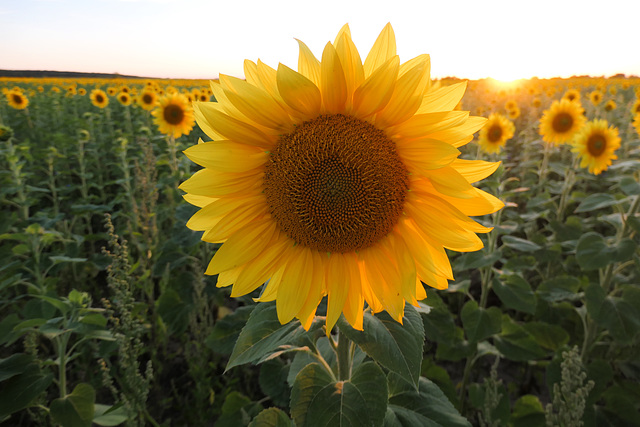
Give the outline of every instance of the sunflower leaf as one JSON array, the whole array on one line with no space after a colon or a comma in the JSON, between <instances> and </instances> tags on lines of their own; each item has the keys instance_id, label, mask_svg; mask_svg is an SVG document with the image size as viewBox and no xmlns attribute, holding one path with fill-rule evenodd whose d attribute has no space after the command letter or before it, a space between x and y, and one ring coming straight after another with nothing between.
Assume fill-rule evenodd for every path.
<instances>
[{"instance_id":1,"label":"sunflower leaf","mask_svg":"<svg viewBox=\"0 0 640 427\"><path fill-rule=\"evenodd\" d=\"M374 315L364 314L363 331L358 331L352 328L341 318L338 323L341 331L351 340L357 344L366 354L386 368L398 374L417 387L420 371L424 339L424 328L421 316L413 306L406 305L402 324L395 321L385 311Z\"/></svg>"},{"instance_id":2,"label":"sunflower leaf","mask_svg":"<svg viewBox=\"0 0 640 427\"><path fill-rule=\"evenodd\" d=\"M269 355L277 351L281 346L296 345L303 336L316 330L321 326L321 322L315 320L309 330L305 331L299 321L295 320L284 325L280 324L277 316L275 303L259 303L251 313L247 322L243 328L234 347L225 371L242 364L251 363L267 360Z\"/></svg>"},{"instance_id":3,"label":"sunflower leaf","mask_svg":"<svg viewBox=\"0 0 640 427\"><path fill-rule=\"evenodd\" d=\"M297 375L291 394L291 414L297 426L329 427L339 425L344 427L365 425L378 426L382 425L387 404L387 383L385 375L381 368L374 362L366 362L359 366L348 381L336 381L326 370L316 363L309 364Z\"/></svg>"}]
</instances>

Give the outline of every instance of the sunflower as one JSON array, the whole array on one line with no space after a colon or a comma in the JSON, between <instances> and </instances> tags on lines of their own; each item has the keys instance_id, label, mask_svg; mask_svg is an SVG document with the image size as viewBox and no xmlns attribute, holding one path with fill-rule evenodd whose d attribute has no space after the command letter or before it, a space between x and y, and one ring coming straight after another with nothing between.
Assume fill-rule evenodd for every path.
<instances>
[{"instance_id":1,"label":"sunflower","mask_svg":"<svg viewBox=\"0 0 640 427\"><path fill-rule=\"evenodd\" d=\"M109 101L108 97L106 93L100 89L95 89L91 91L90 98L93 105L99 108L104 108L108 105Z\"/></svg>"},{"instance_id":2,"label":"sunflower","mask_svg":"<svg viewBox=\"0 0 640 427\"><path fill-rule=\"evenodd\" d=\"M563 99L560 101L554 101L548 110L545 110L540 121L540 133L545 141L549 143L558 144L566 143L570 142L576 133L584 124L586 120L584 114L584 110L578 102Z\"/></svg>"},{"instance_id":3,"label":"sunflower","mask_svg":"<svg viewBox=\"0 0 640 427\"><path fill-rule=\"evenodd\" d=\"M631 109L632 116L637 114L640 113L640 99L636 99Z\"/></svg>"},{"instance_id":4,"label":"sunflower","mask_svg":"<svg viewBox=\"0 0 640 427\"><path fill-rule=\"evenodd\" d=\"M518 108L518 105L516 101L514 100L508 100L505 104L505 109L508 110L514 109Z\"/></svg>"},{"instance_id":5,"label":"sunflower","mask_svg":"<svg viewBox=\"0 0 640 427\"><path fill-rule=\"evenodd\" d=\"M633 125L635 129L639 136L640 136L640 113L636 113L634 116Z\"/></svg>"},{"instance_id":6,"label":"sunflower","mask_svg":"<svg viewBox=\"0 0 640 427\"><path fill-rule=\"evenodd\" d=\"M588 167L589 172L597 175L606 170L617 157L614 153L620 146L621 139L618 135L618 129L612 126L609 126L607 120L595 120L586 123L582 130L577 134L573 143L572 152L576 152L581 159L580 168Z\"/></svg>"},{"instance_id":7,"label":"sunflower","mask_svg":"<svg viewBox=\"0 0 640 427\"><path fill-rule=\"evenodd\" d=\"M589 94L589 98L592 104L595 106L599 105L602 102L603 96L602 92L598 90L594 90Z\"/></svg>"},{"instance_id":8,"label":"sunflower","mask_svg":"<svg viewBox=\"0 0 640 427\"><path fill-rule=\"evenodd\" d=\"M575 101L580 101L580 92L576 89L569 89L571 90L567 90L563 96L563 99L565 99L572 102Z\"/></svg>"},{"instance_id":9,"label":"sunflower","mask_svg":"<svg viewBox=\"0 0 640 427\"><path fill-rule=\"evenodd\" d=\"M542 102L540 98L536 97L537 98L534 98L532 102L532 106L535 108L539 108L542 104Z\"/></svg>"},{"instance_id":10,"label":"sunflower","mask_svg":"<svg viewBox=\"0 0 640 427\"><path fill-rule=\"evenodd\" d=\"M84 88L79 88L77 91L78 95L83 96L87 95L86 94L86 89Z\"/></svg>"},{"instance_id":11,"label":"sunflower","mask_svg":"<svg viewBox=\"0 0 640 427\"><path fill-rule=\"evenodd\" d=\"M188 135L195 124L194 113L185 95L178 93L161 98L152 113L155 118L154 121L162 133L173 136L175 139L182 135Z\"/></svg>"},{"instance_id":12,"label":"sunflower","mask_svg":"<svg viewBox=\"0 0 640 427\"><path fill-rule=\"evenodd\" d=\"M144 89L140 94L138 98L138 102L144 110L152 110L156 105L158 98L156 92L150 89Z\"/></svg>"},{"instance_id":13,"label":"sunflower","mask_svg":"<svg viewBox=\"0 0 640 427\"><path fill-rule=\"evenodd\" d=\"M516 106L516 107L507 110L507 116L510 118L508 119L514 120L518 118L520 116L521 112L520 108Z\"/></svg>"},{"instance_id":14,"label":"sunflower","mask_svg":"<svg viewBox=\"0 0 640 427\"><path fill-rule=\"evenodd\" d=\"M111 96L115 96L115 95L118 91L116 87L111 86L107 88L107 93Z\"/></svg>"},{"instance_id":15,"label":"sunflower","mask_svg":"<svg viewBox=\"0 0 640 427\"><path fill-rule=\"evenodd\" d=\"M353 327L362 330L364 301L375 313L384 310L401 323L406 302L414 304L427 297L422 282L442 290L453 277L445 249L463 252L479 250L484 246L476 234L491 231L467 217L496 212L504 203L471 185L493 173L500 164L460 159L458 148L468 143L487 120L461 111L452 111L464 94L466 82L430 89L430 57L424 54L400 65L392 26L387 23L363 63L346 25L340 30L334 43L327 43L319 61L301 41L297 72L281 63L276 70L260 62L245 61L245 80L223 75L211 85L217 103L195 102L195 114L200 128L215 141L197 144L184 151L191 160L204 167L181 185L187 201L201 208L187 223L188 228L204 231L202 240L222 244L207 267L206 274L219 276L217 286L233 285L231 297L248 294L265 283L258 301L276 301L278 319L284 324L297 317L308 330L322 297L327 296L327 331L331 330L341 313Z\"/></svg>"},{"instance_id":16,"label":"sunflower","mask_svg":"<svg viewBox=\"0 0 640 427\"><path fill-rule=\"evenodd\" d=\"M515 130L514 123L502 115L497 113L495 113L490 115L487 122L484 127L480 130L478 142L482 150L488 153L498 153L508 140L513 137Z\"/></svg>"},{"instance_id":17,"label":"sunflower","mask_svg":"<svg viewBox=\"0 0 640 427\"><path fill-rule=\"evenodd\" d=\"M130 106L133 101L131 95L127 92L119 92L117 96L118 101L124 106Z\"/></svg>"},{"instance_id":18,"label":"sunflower","mask_svg":"<svg viewBox=\"0 0 640 427\"><path fill-rule=\"evenodd\" d=\"M605 111L609 111L608 112L616 109L617 108L617 104L612 100L610 100L606 102L604 106Z\"/></svg>"},{"instance_id":19,"label":"sunflower","mask_svg":"<svg viewBox=\"0 0 640 427\"><path fill-rule=\"evenodd\" d=\"M11 90L6 93L6 96L9 106L15 109L20 110L27 108L29 103L29 99L21 91L15 90Z\"/></svg>"}]
</instances>

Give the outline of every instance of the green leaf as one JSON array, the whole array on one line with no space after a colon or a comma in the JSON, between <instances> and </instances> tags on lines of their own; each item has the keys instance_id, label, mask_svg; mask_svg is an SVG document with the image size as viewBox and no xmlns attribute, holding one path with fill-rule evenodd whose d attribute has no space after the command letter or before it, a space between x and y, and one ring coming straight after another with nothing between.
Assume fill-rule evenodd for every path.
<instances>
[{"instance_id":1,"label":"green leaf","mask_svg":"<svg viewBox=\"0 0 640 427\"><path fill-rule=\"evenodd\" d=\"M591 283L585 290L585 298L588 313L598 325L608 330L615 339L623 343L629 343L640 330L640 315L637 309L635 298L631 298L633 291L626 296L620 297L606 296L605 292L599 284Z\"/></svg>"},{"instance_id":2,"label":"green leaf","mask_svg":"<svg viewBox=\"0 0 640 427\"><path fill-rule=\"evenodd\" d=\"M615 252L608 247L603 236L594 232L588 232L581 237L578 242L576 248L576 258L581 268L586 271L599 269L607 266L613 259Z\"/></svg>"},{"instance_id":3,"label":"green leaf","mask_svg":"<svg viewBox=\"0 0 640 427\"><path fill-rule=\"evenodd\" d=\"M59 310L63 315L69 312L72 308L70 301L64 301L60 299L47 296L43 295L34 295L34 296L47 302Z\"/></svg>"},{"instance_id":4,"label":"green leaf","mask_svg":"<svg viewBox=\"0 0 640 427\"><path fill-rule=\"evenodd\" d=\"M612 249L613 253L612 256L614 261L619 262L624 262L631 259L635 253L637 248L635 241L629 238L624 238Z\"/></svg>"},{"instance_id":5,"label":"green leaf","mask_svg":"<svg viewBox=\"0 0 640 427\"><path fill-rule=\"evenodd\" d=\"M528 322L523 324L523 328L534 337L536 341L540 346L549 350L556 351L568 343L570 337L566 330L559 326L541 322Z\"/></svg>"},{"instance_id":6,"label":"green leaf","mask_svg":"<svg viewBox=\"0 0 640 427\"><path fill-rule=\"evenodd\" d=\"M502 242L504 245L519 251L528 252L533 252L541 249L541 246L533 242L521 238L505 235L507 236L502 236Z\"/></svg>"},{"instance_id":7,"label":"green leaf","mask_svg":"<svg viewBox=\"0 0 640 427\"><path fill-rule=\"evenodd\" d=\"M498 278L494 278L492 282L493 289L503 303L509 308L531 314L535 314L536 304L536 298L530 285L525 279L518 275L509 275L504 282Z\"/></svg>"},{"instance_id":8,"label":"green leaf","mask_svg":"<svg viewBox=\"0 0 640 427\"><path fill-rule=\"evenodd\" d=\"M387 411L384 421L384 427L391 427L399 426L403 427L424 426L470 427L471 425L455 408L440 389L431 381L423 377L419 379L418 390L413 389L410 385L393 373L389 373L389 391L390 397Z\"/></svg>"},{"instance_id":9,"label":"green leaf","mask_svg":"<svg viewBox=\"0 0 640 427\"><path fill-rule=\"evenodd\" d=\"M511 320L512 319L506 314L502 316L502 332L498 335L494 336L494 344L499 351L508 359L516 361L528 361L545 357L547 354L538 344L534 336L521 326Z\"/></svg>"},{"instance_id":10,"label":"green leaf","mask_svg":"<svg viewBox=\"0 0 640 427\"><path fill-rule=\"evenodd\" d=\"M90 427L94 417L95 391L91 385L86 383L80 383L74 389L72 393L64 397L53 400L50 406L50 414L54 422L60 424L64 427Z\"/></svg>"},{"instance_id":11,"label":"green leaf","mask_svg":"<svg viewBox=\"0 0 640 427\"><path fill-rule=\"evenodd\" d=\"M43 374L40 369L38 363L31 363L24 368L19 374L13 375L1 383L0 388L0 420L13 413L28 407L31 405L32 401L48 388L53 379L53 374ZM10 365L19 361L13 360ZM15 365L15 369L19 368Z\"/></svg>"},{"instance_id":12,"label":"green leaf","mask_svg":"<svg viewBox=\"0 0 640 427\"><path fill-rule=\"evenodd\" d=\"M93 418L92 422L98 425L107 427L120 425L128 419L126 408L122 404L114 405L114 406L99 404L95 404L94 418Z\"/></svg>"},{"instance_id":13,"label":"green leaf","mask_svg":"<svg viewBox=\"0 0 640 427\"><path fill-rule=\"evenodd\" d=\"M260 388L265 395L270 397L273 403L281 407L288 407L290 392L287 382L290 364L285 365L281 358L274 358L262 363L260 367L259 380L259 384Z\"/></svg>"},{"instance_id":14,"label":"green leaf","mask_svg":"<svg viewBox=\"0 0 640 427\"><path fill-rule=\"evenodd\" d=\"M402 324L398 323L385 312L378 313L374 316L366 312L363 321L363 331L358 331L354 329L341 317L338 324L341 331L352 341L359 345L366 354L386 368L399 374L408 381L413 383L417 386L422 358L424 341L424 329L422 319L414 307L407 303Z\"/></svg>"},{"instance_id":15,"label":"green leaf","mask_svg":"<svg viewBox=\"0 0 640 427\"><path fill-rule=\"evenodd\" d=\"M87 258L73 258L65 256L50 256L49 259L53 261L54 265L57 264L65 262L75 263L79 263L87 261Z\"/></svg>"},{"instance_id":16,"label":"green leaf","mask_svg":"<svg viewBox=\"0 0 640 427\"><path fill-rule=\"evenodd\" d=\"M461 318L467 337L470 342L478 342L500 332L501 328L501 312L499 308L493 307L486 309L480 308L476 301L470 300L463 306L461 313Z\"/></svg>"},{"instance_id":17,"label":"green leaf","mask_svg":"<svg viewBox=\"0 0 640 427\"><path fill-rule=\"evenodd\" d=\"M297 426L301 427L310 426L318 427L349 426L380 426L383 421L387 404L387 385L386 378L381 368L373 362L366 362L359 366L348 381L337 381L323 368L319 364L313 363L307 366L297 375L291 394L291 414Z\"/></svg>"},{"instance_id":18,"label":"green leaf","mask_svg":"<svg viewBox=\"0 0 640 427\"><path fill-rule=\"evenodd\" d=\"M633 177L629 176L623 176L619 184L623 192L628 196L636 195L640 195L640 185Z\"/></svg>"},{"instance_id":19,"label":"green leaf","mask_svg":"<svg viewBox=\"0 0 640 427\"><path fill-rule=\"evenodd\" d=\"M537 427L545 424L545 412L539 399L533 395L523 395L515 403L513 407L513 411L511 415L511 422L514 427Z\"/></svg>"},{"instance_id":20,"label":"green leaf","mask_svg":"<svg viewBox=\"0 0 640 427\"><path fill-rule=\"evenodd\" d=\"M275 303L259 303L253 311L239 336L228 363L225 372L235 366L264 360L272 353L282 346L295 344L299 338L308 333L304 330L299 321L295 320L285 325L281 325L277 316ZM314 321L309 333L320 327L320 322Z\"/></svg>"},{"instance_id":21,"label":"green leaf","mask_svg":"<svg viewBox=\"0 0 640 427\"><path fill-rule=\"evenodd\" d=\"M103 327L105 327L107 323L107 318L102 315L103 314L97 313L89 313L89 314L82 316L79 321L84 324L93 325Z\"/></svg>"},{"instance_id":22,"label":"green leaf","mask_svg":"<svg viewBox=\"0 0 640 427\"><path fill-rule=\"evenodd\" d=\"M237 308L234 312L223 317L216 322L210 334L205 341L206 346L215 352L224 355L230 355L232 352L242 329L247 322L251 313L255 306L243 306Z\"/></svg>"},{"instance_id":23,"label":"green leaf","mask_svg":"<svg viewBox=\"0 0 640 427\"><path fill-rule=\"evenodd\" d=\"M191 310L191 306L183 301L177 291L169 288L165 290L156 302L158 313L172 334L181 334L185 332L188 326L189 320L189 313Z\"/></svg>"},{"instance_id":24,"label":"green leaf","mask_svg":"<svg viewBox=\"0 0 640 427\"><path fill-rule=\"evenodd\" d=\"M538 297L548 302L573 301L581 299L579 292L580 286L580 281L577 277L569 276L559 276L543 281L536 290Z\"/></svg>"},{"instance_id":25,"label":"green leaf","mask_svg":"<svg viewBox=\"0 0 640 427\"><path fill-rule=\"evenodd\" d=\"M4 381L16 375L23 373L27 368L33 361L33 356L22 353L16 353L7 358L0 360L0 382Z\"/></svg>"},{"instance_id":26,"label":"green leaf","mask_svg":"<svg viewBox=\"0 0 640 427\"><path fill-rule=\"evenodd\" d=\"M280 409L275 407L274 407L263 410L252 420L248 427L293 427L293 423L286 413Z\"/></svg>"},{"instance_id":27,"label":"green leaf","mask_svg":"<svg viewBox=\"0 0 640 427\"><path fill-rule=\"evenodd\" d=\"M619 203L620 201L616 199L613 195L604 193L597 193L589 196L584 199L579 205L574 212L577 213L591 212L591 211L615 205Z\"/></svg>"}]
</instances>

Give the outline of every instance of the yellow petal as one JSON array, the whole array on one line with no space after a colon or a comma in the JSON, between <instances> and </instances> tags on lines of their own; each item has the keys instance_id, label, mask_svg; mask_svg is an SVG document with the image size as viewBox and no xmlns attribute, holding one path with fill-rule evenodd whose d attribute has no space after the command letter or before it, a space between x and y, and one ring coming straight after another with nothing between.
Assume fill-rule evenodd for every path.
<instances>
[{"instance_id":1,"label":"yellow petal","mask_svg":"<svg viewBox=\"0 0 640 427\"><path fill-rule=\"evenodd\" d=\"M322 95L323 105L324 111L331 114L341 113L344 109L347 96L346 82L343 69L335 49L331 43L327 43L323 52L321 66L320 90Z\"/></svg>"},{"instance_id":2,"label":"yellow petal","mask_svg":"<svg viewBox=\"0 0 640 427\"><path fill-rule=\"evenodd\" d=\"M215 201L218 200L217 198L206 196L190 194L184 194L182 197L189 203L195 206L202 208Z\"/></svg>"},{"instance_id":3,"label":"yellow petal","mask_svg":"<svg viewBox=\"0 0 640 427\"><path fill-rule=\"evenodd\" d=\"M344 308L351 284L350 277L350 271L347 265L347 261L342 253L332 253L329 259L329 264L327 274L327 280L326 284L328 296L327 315L326 321L327 333L328 335L337 321Z\"/></svg>"},{"instance_id":4,"label":"yellow petal","mask_svg":"<svg viewBox=\"0 0 640 427\"><path fill-rule=\"evenodd\" d=\"M234 283L243 267L236 268L219 273L217 279L216 287L226 287L231 285ZM211 273L205 273L206 274L213 274Z\"/></svg>"},{"instance_id":5,"label":"yellow petal","mask_svg":"<svg viewBox=\"0 0 640 427\"><path fill-rule=\"evenodd\" d=\"M232 235L216 252L209 265L205 274L218 274L224 271L236 268L244 264L253 259L261 253L269 242L275 230L275 224L272 218L266 218L250 224L243 230Z\"/></svg>"},{"instance_id":6,"label":"yellow petal","mask_svg":"<svg viewBox=\"0 0 640 427\"><path fill-rule=\"evenodd\" d=\"M325 280L328 261L326 258L326 254L321 254L316 251L311 251L313 260L313 272L310 278L310 284L307 298L304 304L296 315L301 321L305 329L308 330L311 322L312 321L318 306L325 292Z\"/></svg>"},{"instance_id":7,"label":"yellow petal","mask_svg":"<svg viewBox=\"0 0 640 427\"><path fill-rule=\"evenodd\" d=\"M415 290L416 270L415 263L405 242L399 234L392 232L380 242L389 255L393 256L398 266L400 277L399 288L404 299L411 304L417 303Z\"/></svg>"},{"instance_id":8,"label":"yellow petal","mask_svg":"<svg viewBox=\"0 0 640 427\"><path fill-rule=\"evenodd\" d=\"M216 103L199 103L200 113L215 135L220 135L221 137L213 139L227 139L242 143L256 146L268 150L272 148L275 142L276 137L272 135L268 135L257 128L245 122L220 111L216 108L211 106Z\"/></svg>"},{"instance_id":9,"label":"yellow petal","mask_svg":"<svg viewBox=\"0 0 640 427\"><path fill-rule=\"evenodd\" d=\"M322 100L320 91L314 83L303 75L282 64L279 64L277 74L277 81L278 89L285 103L291 108L311 118L319 114Z\"/></svg>"},{"instance_id":10,"label":"yellow petal","mask_svg":"<svg viewBox=\"0 0 640 427\"><path fill-rule=\"evenodd\" d=\"M186 226L192 230L201 231L210 229L214 226L218 219L230 212L238 209L244 206L252 206L262 201L262 196L246 197L231 198L227 197L220 199L216 199L212 202L208 204L194 214L187 223Z\"/></svg>"},{"instance_id":11,"label":"yellow petal","mask_svg":"<svg viewBox=\"0 0 640 427\"><path fill-rule=\"evenodd\" d=\"M395 34L390 23L387 23L376 40L365 60L364 65L365 78L370 76L379 67L386 62L392 57L396 55L396 45Z\"/></svg>"},{"instance_id":12,"label":"yellow petal","mask_svg":"<svg viewBox=\"0 0 640 427\"><path fill-rule=\"evenodd\" d=\"M368 279L365 263L361 256L363 254L359 253L358 256L358 264L359 272L361 280L361 289L363 297L371 309L373 313L377 313L383 311L384 307L377 297L375 295L372 288L372 282Z\"/></svg>"},{"instance_id":13,"label":"yellow petal","mask_svg":"<svg viewBox=\"0 0 640 427\"><path fill-rule=\"evenodd\" d=\"M292 320L299 312L308 297L311 280L313 273L313 257L309 248L305 247L296 247L287 254L289 258L282 280L279 286L276 301L277 312L278 318L281 324L285 324Z\"/></svg>"},{"instance_id":14,"label":"yellow petal","mask_svg":"<svg viewBox=\"0 0 640 427\"><path fill-rule=\"evenodd\" d=\"M354 253L341 254L344 258L348 274L343 279L348 282L347 291L347 296L343 308L343 312L346 320L350 323L352 327L358 330L363 330L363 319L364 299L362 291L361 275L357 257Z\"/></svg>"},{"instance_id":15,"label":"yellow petal","mask_svg":"<svg viewBox=\"0 0 640 427\"><path fill-rule=\"evenodd\" d=\"M285 269L282 265L271 277L267 282L259 298L254 298L254 302L268 302L276 300L278 289L282 279Z\"/></svg>"},{"instance_id":16,"label":"yellow petal","mask_svg":"<svg viewBox=\"0 0 640 427\"><path fill-rule=\"evenodd\" d=\"M192 177L182 183L178 188L188 193L212 197L227 195L249 191L254 193L261 190L261 172L251 171L239 173L224 172L220 172L209 169L203 169L193 174Z\"/></svg>"},{"instance_id":17,"label":"yellow petal","mask_svg":"<svg viewBox=\"0 0 640 427\"><path fill-rule=\"evenodd\" d=\"M437 191L443 194L459 198L470 198L475 196L475 190L455 169L450 166L446 166L436 170L425 170L421 171L424 176L426 176Z\"/></svg>"},{"instance_id":18,"label":"yellow petal","mask_svg":"<svg viewBox=\"0 0 640 427\"><path fill-rule=\"evenodd\" d=\"M188 148L182 152L191 160L204 167L226 172L243 172L260 167L265 164L268 158L268 154L261 148L226 140L220 140L194 145Z\"/></svg>"},{"instance_id":19,"label":"yellow petal","mask_svg":"<svg viewBox=\"0 0 640 427\"><path fill-rule=\"evenodd\" d=\"M268 206L264 203L259 203L254 205L243 205L236 210L227 214L215 223L212 228L202 235L202 240L207 242L216 243L224 242L233 234L237 232L241 232L243 228L264 217L268 210Z\"/></svg>"},{"instance_id":20,"label":"yellow petal","mask_svg":"<svg viewBox=\"0 0 640 427\"><path fill-rule=\"evenodd\" d=\"M223 136L216 132L210 125L205 112L211 110L220 110L221 108L217 103L211 102L199 102L197 101L193 103L193 107L194 117L198 125L207 136L213 140L224 139Z\"/></svg>"},{"instance_id":21,"label":"yellow petal","mask_svg":"<svg viewBox=\"0 0 640 427\"><path fill-rule=\"evenodd\" d=\"M430 66L430 62L429 55L421 55L410 62L415 65L402 73L402 66L401 66L398 79L392 96L385 108L376 115L376 125L383 128L404 122L416 113L422 101L423 93L429 82Z\"/></svg>"},{"instance_id":22,"label":"yellow petal","mask_svg":"<svg viewBox=\"0 0 640 427\"><path fill-rule=\"evenodd\" d=\"M320 63L307 46L301 41L296 39L299 45L298 72L306 77L319 87L321 80L321 67Z\"/></svg>"},{"instance_id":23,"label":"yellow petal","mask_svg":"<svg viewBox=\"0 0 640 427\"><path fill-rule=\"evenodd\" d=\"M350 31L348 31L348 25L345 25L339 33L334 43L337 54L339 58L345 74L345 79L348 96L347 104L348 103L354 91L364 80L364 71L361 59L357 49L350 36Z\"/></svg>"},{"instance_id":24,"label":"yellow petal","mask_svg":"<svg viewBox=\"0 0 640 427\"><path fill-rule=\"evenodd\" d=\"M357 117L366 117L384 108L390 100L394 90L398 72L399 64L399 60L398 56L393 56L378 68L357 88L353 94L353 114Z\"/></svg>"},{"instance_id":25,"label":"yellow petal","mask_svg":"<svg viewBox=\"0 0 640 427\"><path fill-rule=\"evenodd\" d=\"M438 212L452 220L466 230L469 230L475 233L486 233L493 229L481 225L461 212L452 204L439 197L432 194L424 195L418 199L414 199L410 196L411 201L419 208L431 209Z\"/></svg>"},{"instance_id":26,"label":"yellow petal","mask_svg":"<svg viewBox=\"0 0 640 427\"><path fill-rule=\"evenodd\" d=\"M368 281L374 294L391 317L401 323L404 312L404 300L401 295L400 285L401 279L398 267L383 249L381 245L377 245L361 251L360 254L364 262Z\"/></svg>"},{"instance_id":27,"label":"yellow petal","mask_svg":"<svg viewBox=\"0 0 640 427\"><path fill-rule=\"evenodd\" d=\"M424 234L420 232L414 221L404 216L397 224L399 233L402 237L408 248L414 260L435 275L440 275L449 278L453 281L453 274L448 257L442 246L430 241Z\"/></svg>"},{"instance_id":28,"label":"yellow petal","mask_svg":"<svg viewBox=\"0 0 640 427\"><path fill-rule=\"evenodd\" d=\"M291 121L289 116L286 112L267 92L240 79L230 76L220 75L220 81L229 100L237 109L250 119L259 124L268 128L286 132Z\"/></svg>"},{"instance_id":29,"label":"yellow petal","mask_svg":"<svg viewBox=\"0 0 640 427\"><path fill-rule=\"evenodd\" d=\"M456 147L460 147L471 141L473 138L473 134L482 128L486 124L487 120L485 117L470 116L464 124L447 129L431 133L427 136L431 138L440 140L448 143Z\"/></svg>"},{"instance_id":30,"label":"yellow petal","mask_svg":"<svg viewBox=\"0 0 640 427\"><path fill-rule=\"evenodd\" d=\"M501 162L489 162L478 160L473 160L457 159L450 165L470 183L477 182L489 176L495 172L499 166Z\"/></svg>"},{"instance_id":31,"label":"yellow petal","mask_svg":"<svg viewBox=\"0 0 640 427\"><path fill-rule=\"evenodd\" d=\"M398 154L402 160L410 169L413 168L429 170L441 168L450 164L460 155L460 151L454 147L444 142L431 139L418 139L414 140L406 141L401 140L397 142Z\"/></svg>"},{"instance_id":32,"label":"yellow petal","mask_svg":"<svg viewBox=\"0 0 640 427\"><path fill-rule=\"evenodd\" d=\"M465 81L433 90L426 93L422 99L420 107L416 113L421 114L432 112L438 112L451 111L458 105L464 94L468 83Z\"/></svg>"},{"instance_id":33,"label":"yellow petal","mask_svg":"<svg viewBox=\"0 0 640 427\"><path fill-rule=\"evenodd\" d=\"M398 125L389 128L387 132L391 135L397 134L401 137L409 139L426 137L431 134L458 126L464 123L469 118L469 112L459 111L452 111L448 112L440 112L415 115L409 119ZM439 139L432 136L433 139Z\"/></svg>"}]
</instances>

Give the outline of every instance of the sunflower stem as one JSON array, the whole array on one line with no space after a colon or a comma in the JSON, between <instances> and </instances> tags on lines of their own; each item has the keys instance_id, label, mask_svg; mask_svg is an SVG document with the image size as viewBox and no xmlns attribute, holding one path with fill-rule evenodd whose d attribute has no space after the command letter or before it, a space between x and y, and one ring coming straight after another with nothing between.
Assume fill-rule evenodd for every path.
<instances>
[{"instance_id":1,"label":"sunflower stem","mask_svg":"<svg viewBox=\"0 0 640 427\"><path fill-rule=\"evenodd\" d=\"M349 379L351 374L351 353L350 349L351 343L350 341L342 331L339 331L339 335L337 349L338 376L338 380L345 381Z\"/></svg>"}]
</instances>

